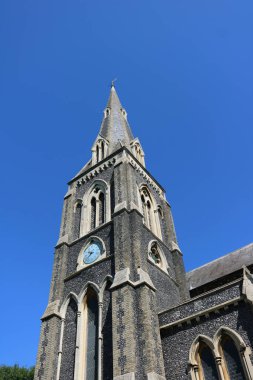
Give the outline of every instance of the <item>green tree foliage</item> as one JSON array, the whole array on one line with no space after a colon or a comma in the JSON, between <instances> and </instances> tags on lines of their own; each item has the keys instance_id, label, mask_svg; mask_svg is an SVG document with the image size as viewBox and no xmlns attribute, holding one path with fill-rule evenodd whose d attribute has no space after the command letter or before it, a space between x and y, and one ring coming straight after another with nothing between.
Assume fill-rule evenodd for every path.
<instances>
[{"instance_id":1,"label":"green tree foliage","mask_svg":"<svg viewBox=\"0 0 253 380\"><path fill-rule=\"evenodd\" d=\"M19 365L9 366L2 365L1 367L0 365L0 380L33 380L34 376L34 367L29 368L21 367L17 366Z\"/></svg>"}]
</instances>

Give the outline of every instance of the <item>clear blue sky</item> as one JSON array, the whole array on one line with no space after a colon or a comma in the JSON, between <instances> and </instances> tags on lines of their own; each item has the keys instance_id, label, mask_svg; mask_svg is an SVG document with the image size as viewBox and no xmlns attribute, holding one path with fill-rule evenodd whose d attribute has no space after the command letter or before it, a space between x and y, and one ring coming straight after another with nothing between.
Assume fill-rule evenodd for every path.
<instances>
[{"instance_id":1,"label":"clear blue sky","mask_svg":"<svg viewBox=\"0 0 253 380\"><path fill-rule=\"evenodd\" d=\"M0 118L1 206L1 262L0 363L30 365L35 363L41 317L47 304L54 249L58 236L63 196L67 190L66 183L90 157L90 148L98 131L109 92L110 81L117 76L117 90L123 104L127 110L134 135L139 137L146 153L147 168L167 190L167 197L172 206L180 246L184 253L187 271L253 241L252 149L253 139L253 5L252 0L152 0L102 1L68 0L1 0L0 5Z\"/></svg>"}]
</instances>

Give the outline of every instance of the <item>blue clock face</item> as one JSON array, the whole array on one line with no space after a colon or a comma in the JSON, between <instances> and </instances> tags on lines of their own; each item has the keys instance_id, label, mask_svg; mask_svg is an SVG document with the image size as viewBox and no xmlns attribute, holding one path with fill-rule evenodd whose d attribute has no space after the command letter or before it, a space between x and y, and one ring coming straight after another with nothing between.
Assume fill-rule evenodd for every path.
<instances>
[{"instance_id":1,"label":"blue clock face","mask_svg":"<svg viewBox=\"0 0 253 380\"><path fill-rule=\"evenodd\" d=\"M96 261L100 255L101 255L102 251L101 245L97 242L91 242L85 250L84 249L83 256L83 262L86 264L90 264Z\"/></svg>"}]
</instances>

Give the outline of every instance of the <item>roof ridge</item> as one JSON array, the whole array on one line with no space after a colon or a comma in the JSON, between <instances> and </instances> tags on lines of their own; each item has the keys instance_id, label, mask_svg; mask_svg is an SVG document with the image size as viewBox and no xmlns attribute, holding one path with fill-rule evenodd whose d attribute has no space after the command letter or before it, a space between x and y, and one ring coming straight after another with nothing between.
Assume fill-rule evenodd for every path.
<instances>
[{"instance_id":1,"label":"roof ridge","mask_svg":"<svg viewBox=\"0 0 253 380\"><path fill-rule=\"evenodd\" d=\"M251 243L250 243L242 247L228 253L218 258L211 261L196 268L186 273L187 275L202 268L218 261L219 261L225 257L229 256L230 255L240 251L248 247L253 246L253 242Z\"/></svg>"}]
</instances>

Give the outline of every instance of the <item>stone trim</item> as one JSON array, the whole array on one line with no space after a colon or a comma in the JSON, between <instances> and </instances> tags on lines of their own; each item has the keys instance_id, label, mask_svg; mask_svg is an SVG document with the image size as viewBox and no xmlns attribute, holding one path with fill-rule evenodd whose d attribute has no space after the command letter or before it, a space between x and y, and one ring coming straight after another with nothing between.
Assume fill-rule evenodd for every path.
<instances>
[{"instance_id":1,"label":"stone trim","mask_svg":"<svg viewBox=\"0 0 253 380\"><path fill-rule=\"evenodd\" d=\"M82 247L79 253L77 261L77 266L76 268L79 273L80 271L80 270L85 268L90 267L94 264L99 262L105 258L106 258L106 249L104 241L98 236L94 235L93 235L89 237L89 238ZM83 261L83 253L85 249L89 246L92 240L94 241L98 241L102 247L102 252L99 258L94 262L89 264L85 264Z\"/></svg>"},{"instance_id":2,"label":"stone trim","mask_svg":"<svg viewBox=\"0 0 253 380\"><path fill-rule=\"evenodd\" d=\"M201 365L200 360L198 360L199 350L199 346L202 341L209 347L212 352L213 356L215 360L217 370L220 380L227 380L227 374L226 365L224 361L224 357L221 345L220 344L223 334L228 335L233 341L240 357L241 361L247 380L253 380L253 367L250 359L251 353L250 347L246 345L241 336L235 331L230 328L225 326L221 326L216 332L213 337L213 339L204 335L198 335L194 340L192 344L189 352L189 356L188 369L191 376L192 380L202 380L202 377L200 373L200 369Z\"/></svg>"},{"instance_id":3,"label":"stone trim","mask_svg":"<svg viewBox=\"0 0 253 380\"><path fill-rule=\"evenodd\" d=\"M67 193L65 194L64 199L66 199L71 196L74 192L74 189L68 189Z\"/></svg>"},{"instance_id":4,"label":"stone trim","mask_svg":"<svg viewBox=\"0 0 253 380\"><path fill-rule=\"evenodd\" d=\"M65 235L59 238L56 244L56 248L57 247L63 244L68 244L68 234L65 234Z\"/></svg>"},{"instance_id":5,"label":"stone trim","mask_svg":"<svg viewBox=\"0 0 253 380\"><path fill-rule=\"evenodd\" d=\"M59 305L60 301L58 300L52 301L54 302L49 303L42 317L41 318L42 321L53 316L56 316L60 318L60 313L58 312L59 308Z\"/></svg>"},{"instance_id":6,"label":"stone trim","mask_svg":"<svg viewBox=\"0 0 253 380\"><path fill-rule=\"evenodd\" d=\"M238 279L236 279L236 280L221 286L199 295L186 301L168 309L162 310L162 311L158 313L158 316L168 312L170 312L178 308L186 305L199 299L201 299L208 295L210 295L213 293L215 293L220 290L228 288L232 285L234 285L241 282L242 280L242 278Z\"/></svg>"},{"instance_id":7,"label":"stone trim","mask_svg":"<svg viewBox=\"0 0 253 380\"><path fill-rule=\"evenodd\" d=\"M133 372L125 374L118 376L114 377L113 380L135 380L135 373Z\"/></svg>"},{"instance_id":8,"label":"stone trim","mask_svg":"<svg viewBox=\"0 0 253 380\"><path fill-rule=\"evenodd\" d=\"M224 309L228 306L232 304L237 305L239 301L243 300L242 296L239 296L225 302L221 304L216 305L210 308L202 310L203 311L193 314L192 314L187 317L178 320L168 324L161 326L160 325L160 330L166 329L175 326L180 326L184 323L191 324L191 320L199 320L199 317L204 315L208 318L209 317L209 313L214 312L218 312L219 310L224 308Z\"/></svg>"},{"instance_id":9,"label":"stone trim","mask_svg":"<svg viewBox=\"0 0 253 380\"><path fill-rule=\"evenodd\" d=\"M125 151L130 159L129 163L139 172L143 173L143 177L147 182L151 184L152 188L154 186L155 191L161 194L162 198L166 200L163 187L159 184L147 170L134 156L124 145L123 147L114 152L99 163L88 169L82 173L81 173L69 181L68 184L69 185L76 181L78 186L79 186L88 181L99 173L105 170L113 165L116 161L115 156L119 155L121 152Z\"/></svg>"},{"instance_id":10,"label":"stone trim","mask_svg":"<svg viewBox=\"0 0 253 380\"><path fill-rule=\"evenodd\" d=\"M121 287L127 284L135 288L140 286L142 285L146 285L152 289L153 291L157 291L148 273L144 271L140 268L138 268L139 280L135 282L131 281L129 278L130 274L130 270L129 268L125 268L125 269L119 271L115 273L115 275L113 283L109 290L113 290L120 287Z\"/></svg>"},{"instance_id":11,"label":"stone trim","mask_svg":"<svg viewBox=\"0 0 253 380\"><path fill-rule=\"evenodd\" d=\"M253 305L253 276L246 266L244 266L243 269L243 278L242 293L245 297L247 301Z\"/></svg>"},{"instance_id":12,"label":"stone trim","mask_svg":"<svg viewBox=\"0 0 253 380\"><path fill-rule=\"evenodd\" d=\"M165 377L153 372L149 373L147 375L147 380L166 380Z\"/></svg>"}]
</instances>

